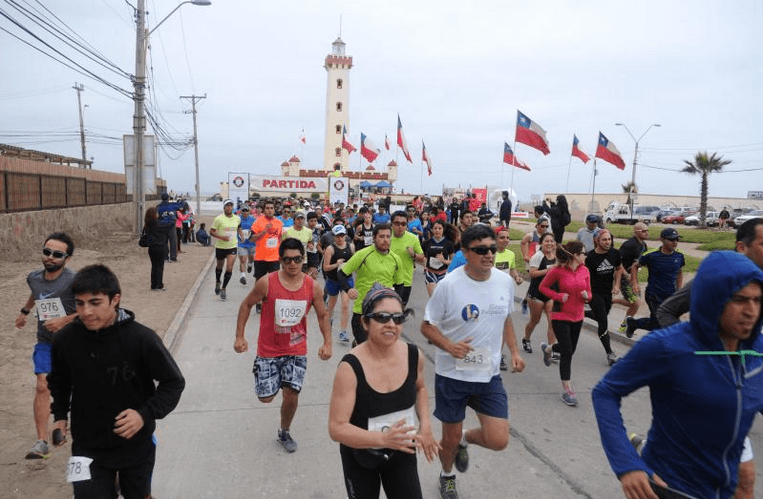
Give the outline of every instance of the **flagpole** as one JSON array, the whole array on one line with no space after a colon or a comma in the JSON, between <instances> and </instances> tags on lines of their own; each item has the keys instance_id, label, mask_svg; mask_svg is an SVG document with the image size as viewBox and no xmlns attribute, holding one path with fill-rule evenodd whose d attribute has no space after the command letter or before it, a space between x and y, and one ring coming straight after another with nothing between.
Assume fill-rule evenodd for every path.
<instances>
[{"instance_id":1,"label":"flagpole","mask_svg":"<svg viewBox=\"0 0 763 499\"><path fill-rule=\"evenodd\" d=\"M590 207L588 211L588 213L592 213L594 210L595 187L596 168L597 164L596 162L596 158L594 158L593 166L592 179L592 193Z\"/></svg>"},{"instance_id":2,"label":"flagpole","mask_svg":"<svg viewBox=\"0 0 763 499\"><path fill-rule=\"evenodd\" d=\"M570 170L572 158L572 154L571 153L568 164L567 177L565 190L565 194L569 193L569 180Z\"/></svg>"},{"instance_id":3,"label":"flagpole","mask_svg":"<svg viewBox=\"0 0 763 499\"><path fill-rule=\"evenodd\" d=\"M511 183L511 192L513 193L514 192L513 185L514 187L513 181L514 183L514 170L516 169L515 165L510 165L512 166ZM516 132L515 134L515 138L513 150L514 154L514 161L517 162L516 149Z\"/></svg>"}]
</instances>

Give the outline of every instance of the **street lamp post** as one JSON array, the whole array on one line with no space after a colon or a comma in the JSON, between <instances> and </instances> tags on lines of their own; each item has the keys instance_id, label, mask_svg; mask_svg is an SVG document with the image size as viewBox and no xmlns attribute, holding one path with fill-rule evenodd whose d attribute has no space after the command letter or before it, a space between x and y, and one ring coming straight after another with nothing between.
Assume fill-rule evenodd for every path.
<instances>
[{"instance_id":1,"label":"street lamp post","mask_svg":"<svg viewBox=\"0 0 763 499\"><path fill-rule=\"evenodd\" d=\"M141 233L143 224L142 216L144 211L143 167L144 163L143 150L143 140L146 128L145 121L145 92L147 39L160 25L183 5L188 3L200 6L211 6L211 0L187 0L180 3L150 31L146 33L145 22L146 11L145 6L145 0L137 0L136 19L137 26L136 35L136 68L133 82L134 88L134 112L133 123L134 145L133 190L133 205L134 219L133 223L136 233Z\"/></svg>"},{"instance_id":2,"label":"street lamp post","mask_svg":"<svg viewBox=\"0 0 763 499\"><path fill-rule=\"evenodd\" d=\"M652 127L661 127L661 124L651 124L641 135L637 140L625 124L621 123L615 123L615 125L624 127L635 143L634 155L632 169L632 173L631 192L629 196L630 202L630 215L632 219L634 219L633 204L633 195L636 185L635 181L636 179L636 172L637 162L639 143Z\"/></svg>"}]
</instances>

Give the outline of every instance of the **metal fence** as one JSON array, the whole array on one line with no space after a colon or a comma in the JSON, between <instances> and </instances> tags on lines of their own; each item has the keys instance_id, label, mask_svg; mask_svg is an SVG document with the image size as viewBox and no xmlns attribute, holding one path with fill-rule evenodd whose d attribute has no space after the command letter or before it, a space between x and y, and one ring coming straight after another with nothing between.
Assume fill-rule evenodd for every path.
<instances>
[{"instance_id":1,"label":"metal fence","mask_svg":"<svg viewBox=\"0 0 763 499\"><path fill-rule=\"evenodd\" d=\"M2 172L2 178L0 184L0 212L6 213L23 211L65 208L83 206L124 203L132 201L132 196L126 194L126 185L122 183L94 181L78 177L67 177L30 173ZM154 198L159 196L150 196Z\"/></svg>"}]
</instances>

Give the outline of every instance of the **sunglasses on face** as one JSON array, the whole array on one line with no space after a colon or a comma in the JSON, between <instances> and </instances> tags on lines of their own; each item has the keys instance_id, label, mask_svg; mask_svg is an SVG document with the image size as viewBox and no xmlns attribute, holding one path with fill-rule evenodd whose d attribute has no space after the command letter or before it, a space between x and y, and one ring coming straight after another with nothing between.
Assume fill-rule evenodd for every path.
<instances>
[{"instance_id":1,"label":"sunglasses on face","mask_svg":"<svg viewBox=\"0 0 763 499\"><path fill-rule=\"evenodd\" d=\"M494 244L490 246L479 246L468 248L469 250L474 252L477 254L482 256L487 255L488 252L492 252L494 255L497 251L497 245Z\"/></svg>"},{"instance_id":2,"label":"sunglasses on face","mask_svg":"<svg viewBox=\"0 0 763 499\"><path fill-rule=\"evenodd\" d=\"M301 256L297 256L289 257L287 256L281 257L281 261L285 264L295 263L302 263L303 259L304 258L300 255Z\"/></svg>"},{"instance_id":3,"label":"sunglasses on face","mask_svg":"<svg viewBox=\"0 0 763 499\"><path fill-rule=\"evenodd\" d=\"M58 259L60 259L70 256L66 253L61 251L56 250L52 250L48 248L43 248L42 252L44 256L51 257Z\"/></svg>"},{"instance_id":4,"label":"sunglasses on face","mask_svg":"<svg viewBox=\"0 0 763 499\"><path fill-rule=\"evenodd\" d=\"M364 315L367 319L371 319L379 323L384 324L388 323L391 320L397 325L404 323L406 319L406 314L402 313L395 313L377 312Z\"/></svg>"},{"instance_id":5,"label":"sunglasses on face","mask_svg":"<svg viewBox=\"0 0 763 499\"><path fill-rule=\"evenodd\" d=\"M546 229L550 226L546 224L547 225L540 225L539 227L542 229Z\"/></svg>"}]
</instances>

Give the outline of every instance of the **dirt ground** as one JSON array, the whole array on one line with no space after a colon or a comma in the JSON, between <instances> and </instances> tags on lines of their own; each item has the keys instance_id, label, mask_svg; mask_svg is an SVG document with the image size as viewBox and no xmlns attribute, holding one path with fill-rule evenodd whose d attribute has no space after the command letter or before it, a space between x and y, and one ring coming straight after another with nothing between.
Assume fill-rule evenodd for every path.
<instances>
[{"instance_id":1,"label":"dirt ground","mask_svg":"<svg viewBox=\"0 0 763 499\"><path fill-rule=\"evenodd\" d=\"M36 320L31 316L24 328L19 330L14 327L14 322L30 291L26 283L26 276L30 271L41 268L41 252L31 249L27 255L19 255L17 260L0 262L0 325L0 401L0 495L0 499L29 498L63 499L72 497L71 487L65 480L66 465L71 452L68 444L54 450L48 459L26 461L25 456L36 439L32 408L35 385L31 355L36 339ZM179 263L166 264L164 279L167 292L150 292L150 263L146 249L138 247L137 237L119 231L83 241L75 239L75 252L68 266L75 270L94 263L102 263L110 267L119 278L122 289L122 306L134 312L138 321L152 328L161 336L166 332L189 291L214 250L210 247L202 247L195 243L184 244Z\"/></svg>"}]
</instances>

